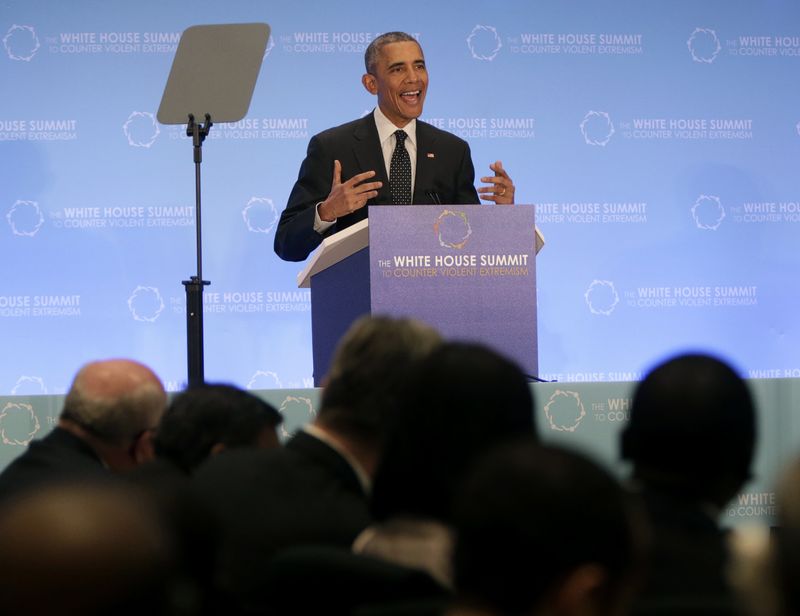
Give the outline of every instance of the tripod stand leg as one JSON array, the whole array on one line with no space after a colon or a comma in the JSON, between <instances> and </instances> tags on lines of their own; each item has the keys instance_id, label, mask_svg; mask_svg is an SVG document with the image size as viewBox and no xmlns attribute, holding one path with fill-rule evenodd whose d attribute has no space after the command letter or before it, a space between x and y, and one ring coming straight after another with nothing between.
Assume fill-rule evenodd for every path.
<instances>
[{"instance_id":1,"label":"tripod stand leg","mask_svg":"<svg viewBox=\"0 0 800 616\"><path fill-rule=\"evenodd\" d=\"M188 387L194 387L204 384L203 330L203 286L211 283L207 281L200 281L198 277L192 276L190 280L181 282L185 286L186 297L187 353L188 377Z\"/></svg>"}]
</instances>

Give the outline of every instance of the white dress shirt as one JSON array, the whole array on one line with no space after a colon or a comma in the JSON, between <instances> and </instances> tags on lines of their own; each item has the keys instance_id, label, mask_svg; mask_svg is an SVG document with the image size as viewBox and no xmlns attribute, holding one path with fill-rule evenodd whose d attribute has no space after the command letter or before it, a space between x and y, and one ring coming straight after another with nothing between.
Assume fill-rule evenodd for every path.
<instances>
[{"instance_id":1,"label":"white dress shirt","mask_svg":"<svg viewBox=\"0 0 800 616\"><path fill-rule=\"evenodd\" d=\"M415 183L417 146L416 137L416 119L413 119L401 129L394 125L377 106L373 114L377 129L385 166L386 178L390 173L390 163L396 143L396 138L394 134L395 130L404 130L407 135L405 145L409 155L411 164L411 190L413 195ZM316 204L314 230L321 234L331 227L336 221L323 221L320 217L318 211L321 202ZM345 181L350 178L341 178Z\"/></svg>"}]
</instances>

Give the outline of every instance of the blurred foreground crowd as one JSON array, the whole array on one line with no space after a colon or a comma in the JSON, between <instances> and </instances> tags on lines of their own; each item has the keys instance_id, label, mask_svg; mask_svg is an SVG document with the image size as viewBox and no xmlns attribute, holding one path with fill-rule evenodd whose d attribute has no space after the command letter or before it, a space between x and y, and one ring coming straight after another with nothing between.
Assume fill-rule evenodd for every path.
<instances>
[{"instance_id":1,"label":"blurred foreground crowd","mask_svg":"<svg viewBox=\"0 0 800 616\"><path fill-rule=\"evenodd\" d=\"M630 463L630 475L619 480L585 454L541 443L535 423L533 388L513 362L483 345L443 341L434 329L413 320L376 317L357 320L338 346L315 419L281 444L278 436L281 414L257 396L229 385L209 384L179 393L169 402L159 377L141 363L120 359L91 362L77 372L54 431L32 444L0 474L0 614L116 615L317 614L485 616L720 615L787 615L800 613L794 581L800 559L800 464L790 465L778 486L779 518L770 533L751 535L719 527L720 512L750 478L758 413L746 384L723 360L702 354L681 354L655 367L636 387L628 424L621 433L619 454Z\"/></svg>"}]
</instances>

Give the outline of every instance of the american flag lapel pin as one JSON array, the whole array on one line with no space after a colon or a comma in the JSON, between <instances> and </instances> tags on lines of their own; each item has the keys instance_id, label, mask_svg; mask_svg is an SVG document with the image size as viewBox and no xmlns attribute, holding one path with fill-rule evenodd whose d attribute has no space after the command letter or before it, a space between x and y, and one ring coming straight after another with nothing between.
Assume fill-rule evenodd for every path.
<instances>
[{"instance_id":1,"label":"american flag lapel pin","mask_svg":"<svg viewBox=\"0 0 800 616\"><path fill-rule=\"evenodd\" d=\"M435 154L433 152L429 152L425 155L430 159L434 159L435 158Z\"/></svg>"}]
</instances>

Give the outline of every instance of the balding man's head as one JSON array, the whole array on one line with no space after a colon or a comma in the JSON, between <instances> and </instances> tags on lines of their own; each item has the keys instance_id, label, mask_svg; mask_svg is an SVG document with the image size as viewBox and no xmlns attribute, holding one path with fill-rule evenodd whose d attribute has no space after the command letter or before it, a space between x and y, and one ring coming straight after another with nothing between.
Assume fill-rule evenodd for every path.
<instances>
[{"instance_id":1,"label":"balding man's head","mask_svg":"<svg viewBox=\"0 0 800 616\"><path fill-rule=\"evenodd\" d=\"M160 380L147 366L131 360L113 359L89 363L80 369L66 397L62 417L74 422L94 436L113 444L123 444L143 431L156 427L166 407L166 393Z\"/></svg>"}]
</instances>

